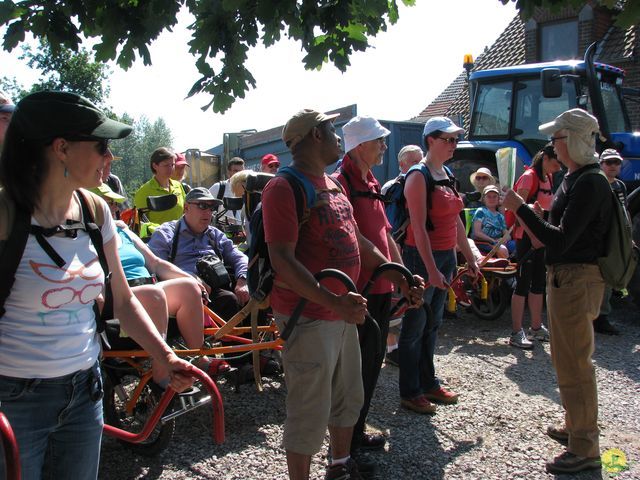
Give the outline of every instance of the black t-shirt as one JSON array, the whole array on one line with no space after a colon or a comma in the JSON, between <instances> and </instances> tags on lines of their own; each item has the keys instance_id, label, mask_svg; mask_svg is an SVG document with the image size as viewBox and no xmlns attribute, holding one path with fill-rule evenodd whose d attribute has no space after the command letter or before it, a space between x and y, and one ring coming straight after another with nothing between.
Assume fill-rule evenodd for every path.
<instances>
[{"instance_id":1,"label":"black t-shirt","mask_svg":"<svg viewBox=\"0 0 640 480\"><path fill-rule=\"evenodd\" d=\"M612 215L611 188L604 175L586 175L576 182L582 173L590 169L598 169L598 164L590 164L566 175L554 198L548 222L541 219L525 204L516 213L546 247L545 262L549 265L565 263L596 263L598 258L604 254L604 239Z\"/></svg>"}]
</instances>

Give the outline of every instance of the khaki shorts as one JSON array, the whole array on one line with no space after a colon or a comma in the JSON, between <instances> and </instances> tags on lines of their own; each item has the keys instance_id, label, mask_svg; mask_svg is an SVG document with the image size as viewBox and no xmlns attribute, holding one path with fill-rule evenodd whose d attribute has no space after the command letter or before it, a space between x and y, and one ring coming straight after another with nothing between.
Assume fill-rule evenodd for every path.
<instances>
[{"instance_id":1,"label":"khaki shorts","mask_svg":"<svg viewBox=\"0 0 640 480\"><path fill-rule=\"evenodd\" d=\"M315 320L301 317L285 345L282 354L287 390L286 408L287 414L284 427L283 445L286 450L305 455L312 455L318 452L322 445L328 425L339 427L352 427L358 419L363 402L363 390L361 374L361 359L356 326L342 321ZM274 317L281 332L289 317L276 313Z\"/></svg>"}]
</instances>

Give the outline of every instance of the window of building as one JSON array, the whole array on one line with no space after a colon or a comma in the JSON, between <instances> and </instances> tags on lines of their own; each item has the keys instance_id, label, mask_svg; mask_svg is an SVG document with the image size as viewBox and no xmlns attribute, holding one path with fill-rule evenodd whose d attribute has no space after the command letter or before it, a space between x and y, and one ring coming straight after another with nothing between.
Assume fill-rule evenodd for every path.
<instances>
[{"instance_id":1,"label":"window of building","mask_svg":"<svg viewBox=\"0 0 640 480\"><path fill-rule=\"evenodd\" d=\"M578 22L576 18L571 20L540 25L540 62L552 61L562 59L569 59L578 58Z\"/></svg>"}]
</instances>

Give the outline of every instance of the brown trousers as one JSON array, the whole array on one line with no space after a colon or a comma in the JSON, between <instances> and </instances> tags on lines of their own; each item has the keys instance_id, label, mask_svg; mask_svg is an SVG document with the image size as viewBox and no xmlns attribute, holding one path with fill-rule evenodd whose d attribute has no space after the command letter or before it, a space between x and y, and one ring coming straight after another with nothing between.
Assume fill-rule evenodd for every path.
<instances>
[{"instance_id":1,"label":"brown trousers","mask_svg":"<svg viewBox=\"0 0 640 480\"><path fill-rule=\"evenodd\" d=\"M592 322L598 315L605 285L597 265L587 264L562 264L549 267L547 274L547 304L552 360L557 376L561 400L565 411L565 424L569 434L568 451L576 455L587 457L599 457L598 405L595 369L591 359L594 349L594 335Z\"/></svg>"}]
</instances>

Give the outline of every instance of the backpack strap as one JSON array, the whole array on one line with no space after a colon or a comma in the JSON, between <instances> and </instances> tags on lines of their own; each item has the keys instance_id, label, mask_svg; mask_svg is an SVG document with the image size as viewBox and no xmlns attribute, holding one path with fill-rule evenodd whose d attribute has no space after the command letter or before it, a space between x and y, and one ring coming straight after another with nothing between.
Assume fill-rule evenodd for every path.
<instances>
[{"instance_id":1,"label":"backpack strap","mask_svg":"<svg viewBox=\"0 0 640 480\"><path fill-rule=\"evenodd\" d=\"M174 232L174 235L172 240L172 244L168 260L169 263L173 263L175 259L177 253L177 249L179 242L179 234L181 218L176 221Z\"/></svg>"},{"instance_id":2,"label":"backpack strap","mask_svg":"<svg viewBox=\"0 0 640 480\"><path fill-rule=\"evenodd\" d=\"M105 330L106 322L114 317L113 304L113 295L111 285L111 274L104 250L103 237L102 238L101 228L104 222L104 211L101 205L98 204L99 200L97 196L79 189L77 191L82 211L84 226L97 253L100 264L103 270L105 279L105 287L104 304L101 313L96 302L94 302L94 310L97 328L97 332L101 333Z\"/></svg>"},{"instance_id":3,"label":"backpack strap","mask_svg":"<svg viewBox=\"0 0 640 480\"><path fill-rule=\"evenodd\" d=\"M0 191L0 229L4 229L0 234L0 277L0 318L5 314L4 304L10 293L15 280L15 274L22 257L28 239L30 228L30 214L22 209L16 209L15 205L8 197L5 191Z\"/></svg>"},{"instance_id":4,"label":"backpack strap","mask_svg":"<svg viewBox=\"0 0 640 480\"><path fill-rule=\"evenodd\" d=\"M361 197L368 198L385 202L385 196L380 193L380 188L378 184L376 191L372 191L368 190L364 191L355 190L351 181L350 176L344 168L345 167L341 166L339 172L344 177L348 187L349 191L349 198L352 204L355 197Z\"/></svg>"}]
</instances>

